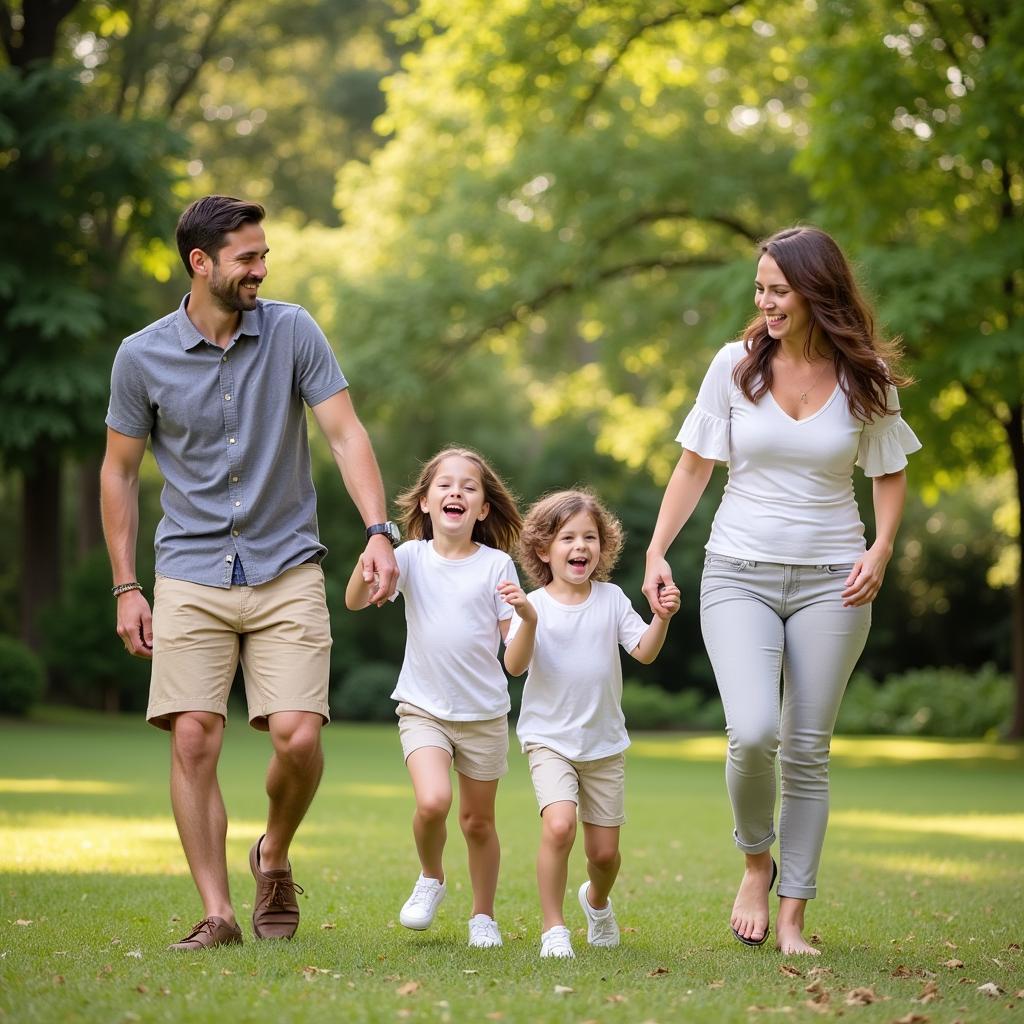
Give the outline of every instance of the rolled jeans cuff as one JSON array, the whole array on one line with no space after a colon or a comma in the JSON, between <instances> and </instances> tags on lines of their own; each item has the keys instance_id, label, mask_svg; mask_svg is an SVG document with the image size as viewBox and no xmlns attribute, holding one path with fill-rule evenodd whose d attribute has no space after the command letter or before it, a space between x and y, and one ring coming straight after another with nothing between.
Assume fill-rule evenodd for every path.
<instances>
[{"instance_id":1,"label":"rolled jeans cuff","mask_svg":"<svg viewBox=\"0 0 1024 1024\"><path fill-rule=\"evenodd\" d=\"M780 882L777 889L778 896L805 900L814 899L816 896L816 886L801 886Z\"/></svg>"},{"instance_id":2,"label":"rolled jeans cuff","mask_svg":"<svg viewBox=\"0 0 1024 1024\"><path fill-rule=\"evenodd\" d=\"M746 854L757 854L765 852L774 844L776 837L774 830L764 839L754 844L746 844L741 841L736 831L734 829L733 836L736 847Z\"/></svg>"}]
</instances>

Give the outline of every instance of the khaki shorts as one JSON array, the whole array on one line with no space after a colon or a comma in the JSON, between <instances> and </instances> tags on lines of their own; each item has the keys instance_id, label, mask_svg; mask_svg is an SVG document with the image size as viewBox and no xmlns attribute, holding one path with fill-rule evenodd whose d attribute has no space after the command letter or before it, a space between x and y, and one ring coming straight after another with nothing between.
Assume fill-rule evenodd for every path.
<instances>
[{"instance_id":1,"label":"khaki shorts","mask_svg":"<svg viewBox=\"0 0 1024 1024\"><path fill-rule=\"evenodd\" d=\"M479 781L493 781L507 774L509 740L507 714L487 721L455 721L438 719L423 709L405 702L400 702L395 709L399 719L399 733L405 761L415 751L424 747L438 747L448 752L458 773Z\"/></svg>"},{"instance_id":2,"label":"khaki shorts","mask_svg":"<svg viewBox=\"0 0 1024 1024\"><path fill-rule=\"evenodd\" d=\"M577 804L581 822L609 827L621 826L625 822L624 805L624 752L591 761L571 760L541 744L529 743L526 747L530 772L541 812L550 804L561 801L569 801Z\"/></svg>"},{"instance_id":3,"label":"khaki shorts","mask_svg":"<svg viewBox=\"0 0 1024 1024\"><path fill-rule=\"evenodd\" d=\"M291 568L264 585L217 588L157 575L153 606L153 658L147 722L169 731L171 715L186 711L210 711L227 718L227 697L240 660L242 664L250 725L266 731L268 715L284 711L305 711L320 714L326 723L329 719L328 694L331 639L322 567L312 562Z\"/></svg>"}]
</instances>

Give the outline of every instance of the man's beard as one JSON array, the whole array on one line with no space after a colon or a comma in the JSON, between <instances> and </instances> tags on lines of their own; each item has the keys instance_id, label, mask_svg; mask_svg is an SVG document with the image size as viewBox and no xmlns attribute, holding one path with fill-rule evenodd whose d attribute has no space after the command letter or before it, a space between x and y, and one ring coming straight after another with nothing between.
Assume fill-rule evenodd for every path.
<instances>
[{"instance_id":1,"label":"man's beard","mask_svg":"<svg viewBox=\"0 0 1024 1024\"><path fill-rule=\"evenodd\" d=\"M251 299L242 295L240 289L243 281L234 286L220 277L215 270L209 284L210 294L225 312L240 312L256 309L257 298L254 294Z\"/></svg>"}]
</instances>

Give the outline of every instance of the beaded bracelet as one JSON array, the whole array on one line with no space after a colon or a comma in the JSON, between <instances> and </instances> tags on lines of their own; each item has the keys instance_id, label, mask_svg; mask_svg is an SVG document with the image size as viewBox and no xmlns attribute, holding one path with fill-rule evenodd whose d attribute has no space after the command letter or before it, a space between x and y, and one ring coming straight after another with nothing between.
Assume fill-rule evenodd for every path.
<instances>
[{"instance_id":1,"label":"beaded bracelet","mask_svg":"<svg viewBox=\"0 0 1024 1024\"><path fill-rule=\"evenodd\" d=\"M140 583L133 581L119 584L112 587L111 592L115 598L125 593L136 590L142 591L143 587Z\"/></svg>"}]
</instances>

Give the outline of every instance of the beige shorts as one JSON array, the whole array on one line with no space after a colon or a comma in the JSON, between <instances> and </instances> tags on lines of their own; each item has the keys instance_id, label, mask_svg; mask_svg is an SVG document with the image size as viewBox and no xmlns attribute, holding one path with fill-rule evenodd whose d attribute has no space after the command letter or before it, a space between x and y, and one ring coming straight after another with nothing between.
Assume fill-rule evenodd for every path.
<instances>
[{"instance_id":1,"label":"beige shorts","mask_svg":"<svg viewBox=\"0 0 1024 1024\"><path fill-rule=\"evenodd\" d=\"M399 733L405 761L416 750L429 746L441 748L449 753L456 771L472 779L480 781L493 781L507 774L509 739L507 714L493 719L478 721L455 721L439 719L422 709L406 702L400 702L395 709L399 719Z\"/></svg>"},{"instance_id":2,"label":"beige shorts","mask_svg":"<svg viewBox=\"0 0 1024 1024\"><path fill-rule=\"evenodd\" d=\"M587 761L572 760L541 744L529 743L526 748L531 776L541 813L549 804L561 801L577 803L580 820L585 823L609 827L621 826L625 822L624 805L624 753Z\"/></svg>"},{"instance_id":3,"label":"beige shorts","mask_svg":"<svg viewBox=\"0 0 1024 1024\"><path fill-rule=\"evenodd\" d=\"M309 711L329 720L328 694L331 639L323 572L319 563L305 563L285 571L272 581L256 586L212 587L160 576L155 580L153 610L153 657L147 721L160 728L170 730L170 716L185 711L210 711L227 718L227 698L239 661L242 665L250 725L266 731L268 715L284 711Z\"/></svg>"}]
</instances>

